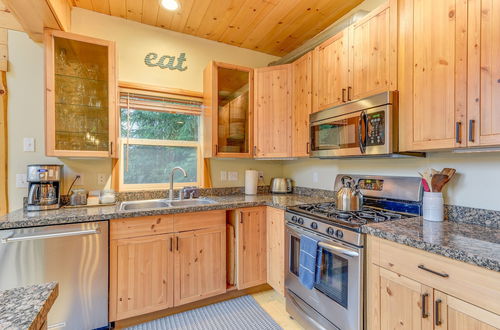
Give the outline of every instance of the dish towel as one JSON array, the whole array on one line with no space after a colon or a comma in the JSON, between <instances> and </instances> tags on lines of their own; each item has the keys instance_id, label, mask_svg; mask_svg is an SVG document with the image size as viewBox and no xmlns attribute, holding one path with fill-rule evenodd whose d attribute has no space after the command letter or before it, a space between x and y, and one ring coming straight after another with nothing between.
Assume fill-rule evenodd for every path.
<instances>
[{"instance_id":1,"label":"dish towel","mask_svg":"<svg viewBox=\"0 0 500 330\"><path fill-rule=\"evenodd\" d=\"M316 275L316 264L317 254L318 242L319 241L304 235L301 235L300 244L299 269L299 279L301 284L308 289L312 289L315 283Z\"/></svg>"}]
</instances>

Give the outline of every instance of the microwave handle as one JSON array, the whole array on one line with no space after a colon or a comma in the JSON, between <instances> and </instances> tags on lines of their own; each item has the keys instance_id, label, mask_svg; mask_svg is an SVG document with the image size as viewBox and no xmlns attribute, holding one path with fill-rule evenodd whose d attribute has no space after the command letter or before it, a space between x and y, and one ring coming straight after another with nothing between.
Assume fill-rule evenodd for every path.
<instances>
[{"instance_id":1,"label":"microwave handle","mask_svg":"<svg viewBox=\"0 0 500 330\"><path fill-rule=\"evenodd\" d=\"M362 154L365 154L366 150L367 134L367 117L366 112L362 111L359 118L358 130L359 132L358 136L359 142L359 146Z\"/></svg>"}]
</instances>

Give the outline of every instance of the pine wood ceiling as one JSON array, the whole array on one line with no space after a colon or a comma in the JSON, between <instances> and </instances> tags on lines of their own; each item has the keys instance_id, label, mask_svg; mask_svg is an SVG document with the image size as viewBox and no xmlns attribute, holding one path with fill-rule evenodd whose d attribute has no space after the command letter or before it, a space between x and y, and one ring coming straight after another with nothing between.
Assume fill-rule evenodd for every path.
<instances>
[{"instance_id":1,"label":"pine wood ceiling","mask_svg":"<svg viewBox=\"0 0 500 330\"><path fill-rule=\"evenodd\" d=\"M181 9L173 13L164 9L159 4L160 0L71 0L74 6L163 28L262 52L278 56L283 56L298 47L330 25L364 0L179 0Z\"/></svg>"}]
</instances>

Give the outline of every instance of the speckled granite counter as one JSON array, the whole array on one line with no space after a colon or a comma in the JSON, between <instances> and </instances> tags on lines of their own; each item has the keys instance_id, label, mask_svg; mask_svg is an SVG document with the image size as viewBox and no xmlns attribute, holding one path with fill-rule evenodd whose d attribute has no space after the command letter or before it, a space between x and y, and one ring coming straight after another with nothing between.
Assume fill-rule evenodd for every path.
<instances>
[{"instance_id":1,"label":"speckled granite counter","mask_svg":"<svg viewBox=\"0 0 500 330\"><path fill-rule=\"evenodd\" d=\"M500 229L486 227L472 224L452 222L453 221L435 222L424 221L422 217L380 223L368 225L363 227L363 232L385 239L412 247L482 267L492 270L500 272Z\"/></svg>"},{"instance_id":2,"label":"speckled granite counter","mask_svg":"<svg viewBox=\"0 0 500 330\"><path fill-rule=\"evenodd\" d=\"M332 197L314 196L309 196L293 194L261 194L254 196L247 196L239 194L227 196L204 196L218 203L187 207L183 206L160 209L125 211L119 210L119 206L113 206L82 208L64 208L57 210L27 213L22 210L18 210L10 213L4 216L0 217L0 229L11 229L27 227L85 222L114 219L119 218L135 217L166 214L194 212L222 209L231 209L244 207L263 206L271 206L283 209L287 207L301 204L328 201L332 201Z\"/></svg>"},{"instance_id":3,"label":"speckled granite counter","mask_svg":"<svg viewBox=\"0 0 500 330\"><path fill-rule=\"evenodd\" d=\"M0 291L0 329L40 329L46 320L48 313L58 295L58 285L55 281L45 284L28 286L2 291Z\"/></svg>"}]
</instances>

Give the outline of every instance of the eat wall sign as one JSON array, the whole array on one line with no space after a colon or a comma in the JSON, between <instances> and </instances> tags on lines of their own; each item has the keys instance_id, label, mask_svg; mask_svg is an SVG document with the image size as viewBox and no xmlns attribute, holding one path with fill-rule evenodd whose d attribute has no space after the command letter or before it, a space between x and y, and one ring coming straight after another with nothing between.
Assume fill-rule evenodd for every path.
<instances>
[{"instance_id":1,"label":"eat wall sign","mask_svg":"<svg viewBox=\"0 0 500 330\"><path fill-rule=\"evenodd\" d=\"M160 57L157 53L150 52L146 55L144 61L147 66L152 67L160 67L161 69L165 69L183 71L187 70L187 66L184 66L184 62L186 61L186 53L180 53L179 56L164 55Z\"/></svg>"}]
</instances>

